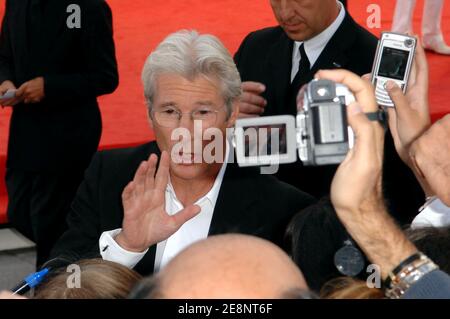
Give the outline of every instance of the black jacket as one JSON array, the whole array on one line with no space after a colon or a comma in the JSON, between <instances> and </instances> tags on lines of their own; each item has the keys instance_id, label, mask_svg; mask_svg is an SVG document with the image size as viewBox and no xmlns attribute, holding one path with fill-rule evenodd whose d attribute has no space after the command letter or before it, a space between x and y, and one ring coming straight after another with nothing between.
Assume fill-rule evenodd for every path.
<instances>
[{"instance_id":1,"label":"black jacket","mask_svg":"<svg viewBox=\"0 0 450 319\"><path fill-rule=\"evenodd\" d=\"M16 168L37 171L61 169L73 166L86 167L97 148L101 133L101 118L96 96L113 92L119 83L113 38L112 15L109 7L104 0L7 0L0 41L0 83L10 79L18 89L23 83L40 76L44 77L45 85L45 98L41 103L28 105L20 104L14 107L11 120L7 164L8 168ZM69 28L67 23L73 11L68 10L69 5L78 5L80 9L81 28Z\"/></svg>"},{"instance_id":2,"label":"black jacket","mask_svg":"<svg viewBox=\"0 0 450 319\"><path fill-rule=\"evenodd\" d=\"M289 38L281 27L273 27L260 30L250 33L242 43L235 56L235 61L238 67L242 80L262 82L266 85L266 90L262 95L268 102L263 116L296 114L296 96L300 88L312 80L315 73L321 69L332 69L341 68L349 70L359 75L370 74L378 42L377 38L355 22L347 12L344 20L324 49L316 62L308 73L301 76L291 84L291 77L292 55L294 41ZM411 222L423 200L423 193L413 174L401 160L395 150L392 135L388 131L386 135L385 152L384 183L385 195L390 212L403 224ZM279 166L278 178L316 197L320 197L329 194L331 182L337 167L333 165L314 167L303 167L299 160L297 163Z\"/></svg>"},{"instance_id":3,"label":"black jacket","mask_svg":"<svg viewBox=\"0 0 450 319\"><path fill-rule=\"evenodd\" d=\"M123 211L121 199L121 194L124 188L132 179L140 163L148 158L151 153L161 154L155 142L153 142L134 148L111 150L97 153L85 175L85 179L78 191L67 219L69 229L58 241L51 256L69 256L73 259L99 256L99 239L102 232L122 227ZM278 180L272 176L261 175L257 168L239 168L237 164L229 163L226 169L215 207L210 228L209 235L228 233L238 233L249 234L267 239L281 246L285 230L293 215L314 202L312 197ZM143 259L134 268L143 274L153 273L156 245L153 245Z\"/></svg>"}]
</instances>

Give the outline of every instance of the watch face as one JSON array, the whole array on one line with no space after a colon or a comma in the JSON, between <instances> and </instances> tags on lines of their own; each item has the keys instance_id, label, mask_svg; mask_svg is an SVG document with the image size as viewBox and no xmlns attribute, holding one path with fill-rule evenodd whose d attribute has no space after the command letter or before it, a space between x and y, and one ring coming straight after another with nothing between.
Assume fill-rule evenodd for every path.
<instances>
[{"instance_id":1,"label":"watch face","mask_svg":"<svg viewBox=\"0 0 450 319\"><path fill-rule=\"evenodd\" d=\"M364 268L365 264L365 260L363 254L357 248L352 245L346 245L338 250L335 254L334 259L334 263L339 272L343 275L353 277L359 274Z\"/></svg>"}]
</instances>

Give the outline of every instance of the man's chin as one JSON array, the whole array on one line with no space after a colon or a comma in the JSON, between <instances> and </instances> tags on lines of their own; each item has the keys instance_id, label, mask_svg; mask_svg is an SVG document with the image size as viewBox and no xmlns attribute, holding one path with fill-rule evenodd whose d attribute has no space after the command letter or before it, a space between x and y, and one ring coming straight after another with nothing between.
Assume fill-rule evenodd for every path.
<instances>
[{"instance_id":1,"label":"man's chin","mask_svg":"<svg viewBox=\"0 0 450 319\"><path fill-rule=\"evenodd\" d=\"M202 164L196 163L171 163L171 173L179 178L187 180L196 179L197 177L202 175Z\"/></svg>"},{"instance_id":2,"label":"man's chin","mask_svg":"<svg viewBox=\"0 0 450 319\"><path fill-rule=\"evenodd\" d=\"M287 28L283 28L283 29L289 38L292 40L301 42L311 38L311 33L306 30L290 30Z\"/></svg>"}]
</instances>

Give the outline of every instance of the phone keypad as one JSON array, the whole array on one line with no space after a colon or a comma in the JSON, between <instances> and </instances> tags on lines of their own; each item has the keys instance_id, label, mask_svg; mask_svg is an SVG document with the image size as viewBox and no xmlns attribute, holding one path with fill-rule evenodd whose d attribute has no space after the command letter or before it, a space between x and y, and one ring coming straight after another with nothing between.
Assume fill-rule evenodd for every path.
<instances>
[{"instance_id":1,"label":"phone keypad","mask_svg":"<svg viewBox=\"0 0 450 319\"><path fill-rule=\"evenodd\" d=\"M379 105L389 107L393 107L395 106L386 90L385 90L384 86L386 82L387 81L377 81L375 91L376 98ZM403 90L403 85L401 87Z\"/></svg>"}]
</instances>

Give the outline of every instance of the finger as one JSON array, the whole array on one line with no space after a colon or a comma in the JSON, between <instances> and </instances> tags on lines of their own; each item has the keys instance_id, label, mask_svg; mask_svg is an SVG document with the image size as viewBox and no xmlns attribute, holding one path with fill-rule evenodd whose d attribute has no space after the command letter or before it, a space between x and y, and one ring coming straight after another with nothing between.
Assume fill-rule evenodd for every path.
<instances>
[{"instance_id":1,"label":"finger","mask_svg":"<svg viewBox=\"0 0 450 319\"><path fill-rule=\"evenodd\" d=\"M127 185L124 189L122 193L122 202L125 204L129 202L133 197L134 188L134 184L132 180L131 182L127 184Z\"/></svg>"},{"instance_id":2,"label":"finger","mask_svg":"<svg viewBox=\"0 0 450 319\"><path fill-rule=\"evenodd\" d=\"M360 106L363 108L364 112L373 112L378 110L378 106L375 97L374 89L372 85L366 81L362 79L357 75L349 71L341 69L336 70L322 70L316 73L315 78L318 79L326 79L346 85L353 93Z\"/></svg>"},{"instance_id":3,"label":"finger","mask_svg":"<svg viewBox=\"0 0 450 319\"><path fill-rule=\"evenodd\" d=\"M390 80L386 82L385 88L396 108L398 113L403 113L409 109L409 103L401 88L393 81Z\"/></svg>"},{"instance_id":4,"label":"finger","mask_svg":"<svg viewBox=\"0 0 450 319\"><path fill-rule=\"evenodd\" d=\"M365 73L362 77L362 79L366 80L367 81L371 82L372 76L372 74L370 73L366 74Z\"/></svg>"},{"instance_id":5,"label":"finger","mask_svg":"<svg viewBox=\"0 0 450 319\"><path fill-rule=\"evenodd\" d=\"M247 118L254 118L259 117L259 114L254 114L242 113L240 112L238 116L238 118L242 119Z\"/></svg>"},{"instance_id":6,"label":"finger","mask_svg":"<svg viewBox=\"0 0 450 319\"><path fill-rule=\"evenodd\" d=\"M240 113L252 114L259 115L263 113L264 112L264 108L258 106L243 102L241 102L239 108Z\"/></svg>"},{"instance_id":7,"label":"finger","mask_svg":"<svg viewBox=\"0 0 450 319\"><path fill-rule=\"evenodd\" d=\"M367 163L373 160L374 156L377 156L379 158L383 158L379 156L381 151L379 149L382 144L377 139L373 125L374 125L367 117L364 113L361 107L358 103L353 103L348 106L348 118L349 124L354 132L355 138L355 142L353 154L354 157L363 163Z\"/></svg>"},{"instance_id":8,"label":"finger","mask_svg":"<svg viewBox=\"0 0 450 319\"><path fill-rule=\"evenodd\" d=\"M428 84L429 78L428 74L429 70L428 67L428 63L425 51L420 40L421 39L417 39L416 55L415 62L416 60L417 72L417 82L427 87L428 89Z\"/></svg>"},{"instance_id":9,"label":"finger","mask_svg":"<svg viewBox=\"0 0 450 319\"><path fill-rule=\"evenodd\" d=\"M262 108L266 106L267 105L267 101L262 97L256 94L248 92L243 92L245 93L242 93L240 100L245 103L252 104L258 106Z\"/></svg>"},{"instance_id":10,"label":"finger","mask_svg":"<svg viewBox=\"0 0 450 319\"><path fill-rule=\"evenodd\" d=\"M142 162L139 166L139 167L135 174L133 181L135 185L135 193L134 191L135 196L140 196L144 194L145 188L145 184L146 174L148 167L148 166L147 162Z\"/></svg>"},{"instance_id":11,"label":"finger","mask_svg":"<svg viewBox=\"0 0 450 319\"><path fill-rule=\"evenodd\" d=\"M264 92L266 89L265 85L259 82L245 81L247 82L242 82L242 84L241 86L243 91L247 92L251 92L259 94Z\"/></svg>"},{"instance_id":12,"label":"finger","mask_svg":"<svg viewBox=\"0 0 450 319\"><path fill-rule=\"evenodd\" d=\"M4 106L10 106L14 105L15 98L11 98L13 99L8 99L3 101L2 104Z\"/></svg>"},{"instance_id":13,"label":"finger","mask_svg":"<svg viewBox=\"0 0 450 319\"><path fill-rule=\"evenodd\" d=\"M16 98L23 98L26 90L28 86L28 82L23 84L18 88L15 94Z\"/></svg>"},{"instance_id":14,"label":"finger","mask_svg":"<svg viewBox=\"0 0 450 319\"><path fill-rule=\"evenodd\" d=\"M165 191L168 183L170 162L169 155L166 151L163 151L160 159L159 166L156 173L155 184L155 189L156 189L163 192Z\"/></svg>"},{"instance_id":15,"label":"finger","mask_svg":"<svg viewBox=\"0 0 450 319\"><path fill-rule=\"evenodd\" d=\"M395 125L398 125L398 122L401 121L403 125L410 127L411 129L416 126L414 118L415 116L415 111L410 108L409 102L402 90L396 83L392 81L388 81L386 84L386 90L388 93L395 106L396 120ZM394 112L390 111L390 115Z\"/></svg>"},{"instance_id":16,"label":"finger","mask_svg":"<svg viewBox=\"0 0 450 319\"><path fill-rule=\"evenodd\" d=\"M171 217L173 224L176 229L178 229L185 223L194 217L198 215L201 211L201 210L200 206L196 205L190 205Z\"/></svg>"},{"instance_id":17,"label":"finger","mask_svg":"<svg viewBox=\"0 0 450 319\"><path fill-rule=\"evenodd\" d=\"M152 190L154 187L155 173L158 159L157 155L153 154L151 154L148 160L148 168L146 176L145 185L145 191Z\"/></svg>"}]
</instances>

